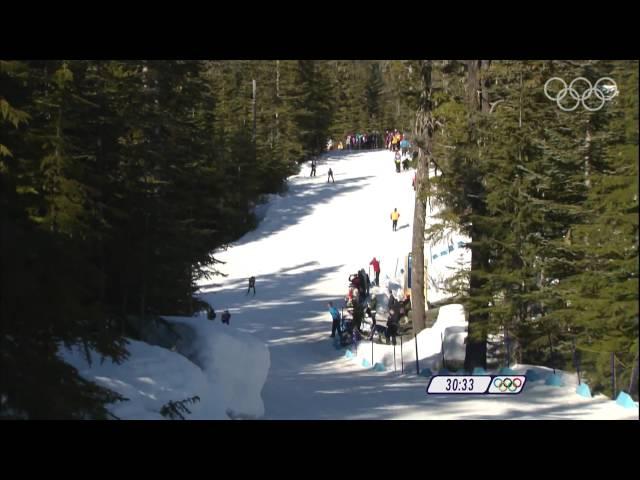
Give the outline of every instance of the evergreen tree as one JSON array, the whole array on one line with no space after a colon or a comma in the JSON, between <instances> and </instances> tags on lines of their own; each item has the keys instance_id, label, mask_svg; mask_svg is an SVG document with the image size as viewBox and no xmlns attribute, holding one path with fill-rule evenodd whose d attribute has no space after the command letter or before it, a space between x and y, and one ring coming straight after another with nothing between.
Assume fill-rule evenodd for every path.
<instances>
[{"instance_id":1,"label":"evergreen tree","mask_svg":"<svg viewBox=\"0 0 640 480\"><path fill-rule=\"evenodd\" d=\"M300 60L298 64L298 81L301 86L302 93L297 102L297 109L296 118L301 140L305 154L315 156L324 150L328 136L333 110L331 90L326 71L326 65L312 60Z\"/></svg>"},{"instance_id":2,"label":"evergreen tree","mask_svg":"<svg viewBox=\"0 0 640 480\"><path fill-rule=\"evenodd\" d=\"M431 192L443 205L439 224L427 229L428 238L435 240L447 226L461 224L472 240L472 271L460 274L453 281L470 314L470 342L485 345L487 333L504 333L512 342L512 361L547 364L560 368L571 368L573 345L577 343L578 350L604 353L586 362L587 377L596 389L607 383L608 352L616 351L621 364L632 365L637 351L637 254L637 216L630 214L637 205L637 167L629 160L637 155L637 89L631 87L634 69L623 62L504 62L493 62L488 70L480 70L480 76L467 70L467 82L480 84L478 99L486 108L464 113L472 103L460 87L461 71L454 61L443 70L446 87L436 99L438 120L442 125L433 143L443 174L433 180ZM551 76L597 78L603 76L626 78L629 95L624 102L616 99L602 110L563 112L545 96L542 86ZM483 354L470 359L468 350L467 369L482 361ZM627 367L621 381L631 383L632 367ZM460 119L471 118L471 129Z\"/></svg>"},{"instance_id":3,"label":"evergreen tree","mask_svg":"<svg viewBox=\"0 0 640 480\"><path fill-rule=\"evenodd\" d=\"M370 66L369 78L366 87L366 92L368 121L367 130L380 132L384 131L382 115L382 93L384 86L384 81L382 77L381 69L379 63L372 63Z\"/></svg>"},{"instance_id":4,"label":"evergreen tree","mask_svg":"<svg viewBox=\"0 0 640 480\"><path fill-rule=\"evenodd\" d=\"M220 274L214 253L256 226L251 210L262 194L280 191L301 162L323 151L327 137L365 132L399 122L400 103L405 120L413 116L405 98L396 101L395 94L405 90L411 71L401 62L313 61L114 61L46 60L0 63L0 252L0 294L2 377L0 384L0 415L6 417L52 418L108 418L107 404L121 397L80 378L77 372L58 358L61 346L81 346L90 360L90 350L119 362L127 357L125 337L139 338L140 327L160 314L193 314L196 308L196 278ZM394 78L401 78L405 83L396 86Z\"/></svg>"}]
</instances>

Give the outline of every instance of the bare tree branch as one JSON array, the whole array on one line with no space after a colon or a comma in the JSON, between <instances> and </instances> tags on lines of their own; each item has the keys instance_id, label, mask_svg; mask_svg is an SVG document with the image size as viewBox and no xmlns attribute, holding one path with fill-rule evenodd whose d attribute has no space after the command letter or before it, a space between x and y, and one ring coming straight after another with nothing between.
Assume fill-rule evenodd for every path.
<instances>
[{"instance_id":1,"label":"bare tree branch","mask_svg":"<svg viewBox=\"0 0 640 480\"><path fill-rule=\"evenodd\" d=\"M490 103L490 108L489 113L492 113L495 106L502 102L504 102L504 99L500 99L492 103Z\"/></svg>"}]
</instances>

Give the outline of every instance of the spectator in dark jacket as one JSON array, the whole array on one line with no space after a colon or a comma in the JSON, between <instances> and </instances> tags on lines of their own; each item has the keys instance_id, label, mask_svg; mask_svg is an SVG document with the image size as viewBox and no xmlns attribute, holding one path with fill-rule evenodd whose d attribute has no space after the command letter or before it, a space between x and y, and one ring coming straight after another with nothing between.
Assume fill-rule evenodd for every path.
<instances>
[{"instance_id":1,"label":"spectator in dark jacket","mask_svg":"<svg viewBox=\"0 0 640 480\"><path fill-rule=\"evenodd\" d=\"M339 311L334 307L333 302L328 302L329 311L330 315L331 313L332 321L332 328L331 337L335 337L335 333L337 330L339 337L341 334L340 327L340 323L341 317Z\"/></svg>"},{"instance_id":2,"label":"spectator in dark jacket","mask_svg":"<svg viewBox=\"0 0 640 480\"><path fill-rule=\"evenodd\" d=\"M387 325L386 337L388 342L389 338L393 339L392 340L392 344L395 345L396 343L396 336L398 331L400 316L399 309L396 307L389 309L390 314L388 318Z\"/></svg>"},{"instance_id":3,"label":"spectator in dark jacket","mask_svg":"<svg viewBox=\"0 0 640 480\"><path fill-rule=\"evenodd\" d=\"M359 286L360 294L360 302L362 303L366 297L367 293L366 279L365 276L364 269L362 269L358 271Z\"/></svg>"},{"instance_id":4,"label":"spectator in dark jacket","mask_svg":"<svg viewBox=\"0 0 640 480\"><path fill-rule=\"evenodd\" d=\"M389 293L388 308L390 309L394 307L397 302L396 298L394 296L392 291L390 290L389 289Z\"/></svg>"}]
</instances>

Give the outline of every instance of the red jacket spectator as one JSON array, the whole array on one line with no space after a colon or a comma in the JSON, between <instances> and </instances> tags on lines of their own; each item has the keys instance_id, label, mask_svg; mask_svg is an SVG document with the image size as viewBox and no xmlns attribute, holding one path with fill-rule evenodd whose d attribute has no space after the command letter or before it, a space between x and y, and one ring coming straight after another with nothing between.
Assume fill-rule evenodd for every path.
<instances>
[{"instance_id":1,"label":"red jacket spectator","mask_svg":"<svg viewBox=\"0 0 640 480\"><path fill-rule=\"evenodd\" d=\"M374 272L380 272L380 265L377 259L374 257L370 263L373 267Z\"/></svg>"}]
</instances>

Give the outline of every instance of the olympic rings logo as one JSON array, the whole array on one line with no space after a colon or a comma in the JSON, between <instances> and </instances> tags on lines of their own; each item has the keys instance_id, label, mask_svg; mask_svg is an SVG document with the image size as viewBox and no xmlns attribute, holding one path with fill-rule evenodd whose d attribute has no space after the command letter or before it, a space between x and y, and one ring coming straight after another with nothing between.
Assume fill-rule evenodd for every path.
<instances>
[{"instance_id":1,"label":"olympic rings logo","mask_svg":"<svg viewBox=\"0 0 640 480\"><path fill-rule=\"evenodd\" d=\"M584 77L577 77L568 85L562 78L556 77L552 77L544 84L544 93L550 100L555 101L560 109L567 112L574 111L581 103L587 111L596 111L601 109L607 101L612 100L619 93L617 85L615 81L609 77L602 77L593 86L589 80ZM562 83L562 88L554 97L549 94L549 84L553 81ZM579 82L585 83L588 87L581 95L573 86ZM571 106L567 106L563 105L562 100L568 95L575 101L575 105ZM586 103L592 96L597 100ZM609 85L600 84L604 82L609 82Z\"/></svg>"},{"instance_id":2,"label":"olympic rings logo","mask_svg":"<svg viewBox=\"0 0 640 480\"><path fill-rule=\"evenodd\" d=\"M500 379L502 378L495 378L493 383L496 388L501 392L515 392L522 384L521 379L517 378L512 379L508 378Z\"/></svg>"}]
</instances>

